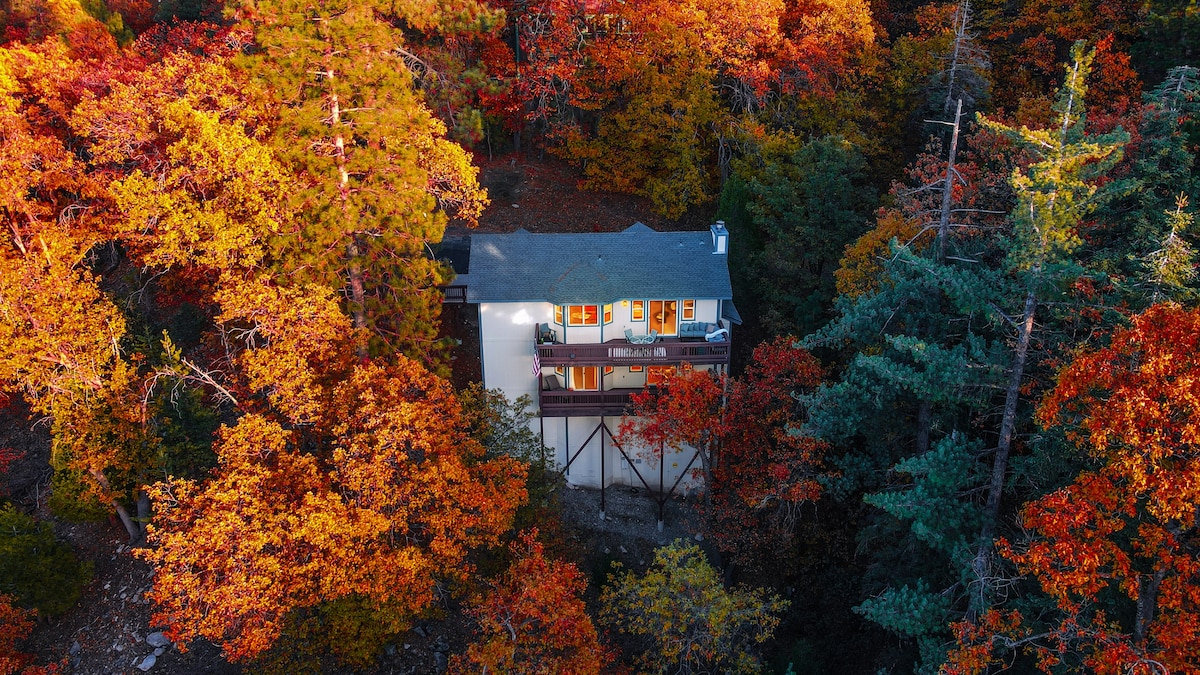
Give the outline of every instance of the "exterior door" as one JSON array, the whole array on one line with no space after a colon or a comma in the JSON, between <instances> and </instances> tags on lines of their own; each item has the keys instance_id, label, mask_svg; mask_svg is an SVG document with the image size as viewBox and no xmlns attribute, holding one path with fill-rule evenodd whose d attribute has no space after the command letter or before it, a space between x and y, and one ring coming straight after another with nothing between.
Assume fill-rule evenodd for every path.
<instances>
[{"instance_id":1,"label":"exterior door","mask_svg":"<svg viewBox=\"0 0 1200 675\"><path fill-rule=\"evenodd\" d=\"M649 305L649 330L656 331L658 335L668 335L673 336L677 334L677 300L650 300Z\"/></svg>"}]
</instances>

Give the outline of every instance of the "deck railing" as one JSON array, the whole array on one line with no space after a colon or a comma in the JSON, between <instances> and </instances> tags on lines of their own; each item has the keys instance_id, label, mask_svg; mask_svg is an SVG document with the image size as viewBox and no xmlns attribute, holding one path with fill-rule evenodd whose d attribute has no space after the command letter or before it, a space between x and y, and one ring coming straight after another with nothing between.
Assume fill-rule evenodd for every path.
<instances>
[{"instance_id":1,"label":"deck railing","mask_svg":"<svg viewBox=\"0 0 1200 675\"><path fill-rule=\"evenodd\" d=\"M576 391L564 390L542 391L540 395L540 409L543 417L608 416L621 416L630 404L631 394L641 390L625 389L624 390L596 391Z\"/></svg>"},{"instance_id":2,"label":"deck railing","mask_svg":"<svg viewBox=\"0 0 1200 675\"><path fill-rule=\"evenodd\" d=\"M666 338L652 344L644 345L631 344L624 340L616 340L604 343L578 344L561 344L545 343L537 345L540 362L545 366L597 365L639 365L672 364L686 361L694 365L729 364L730 342L712 342L682 341L676 338Z\"/></svg>"},{"instance_id":3,"label":"deck railing","mask_svg":"<svg viewBox=\"0 0 1200 675\"><path fill-rule=\"evenodd\" d=\"M459 304L463 304L467 302L467 286L463 285L449 285L440 287L443 292L443 303Z\"/></svg>"}]
</instances>

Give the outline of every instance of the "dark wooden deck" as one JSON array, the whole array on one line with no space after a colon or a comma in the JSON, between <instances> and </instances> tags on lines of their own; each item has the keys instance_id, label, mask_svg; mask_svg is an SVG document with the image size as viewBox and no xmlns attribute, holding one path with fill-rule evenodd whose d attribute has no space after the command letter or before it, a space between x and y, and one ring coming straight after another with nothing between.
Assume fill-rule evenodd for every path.
<instances>
[{"instance_id":1,"label":"dark wooden deck","mask_svg":"<svg viewBox=\"0 0 1200 675\"><path fill-rule=\"evenodd\" d=\"M467 302L467 287L464 285L449 285L440 287L443 293L443 303L458 304L463 304Z\"/></svg>"},{"instance_id":2,"label":"dark wooden deck","mask_svg":"<svg viewBox=\"0 0 1200 675\"><path fill-rule=\"evenodd\" d=\"M575 391L559 389L540 391L540 408L542 417L577 417L600 416L618 416L623 415L629 405L632 393L641 392L641 389L616 389L605 391Z\"/></svg>"},{"instance_id":3,"label":"dark wooden deck","mask_svg":"<svg viewBox=\"0 0 1200 675\"><path fill-rule=\"evenodd\" d=\"M622 366L637 365L676 364L686 362L696 365L728 364L730 356L730 342L684 341L678 338L661 338L656 343L645 345L630 344L622 338L602 343L580 344L559 344L545 343L537 345L540 362L543 366L602 365Z\"/></svg>"}]
</instances>

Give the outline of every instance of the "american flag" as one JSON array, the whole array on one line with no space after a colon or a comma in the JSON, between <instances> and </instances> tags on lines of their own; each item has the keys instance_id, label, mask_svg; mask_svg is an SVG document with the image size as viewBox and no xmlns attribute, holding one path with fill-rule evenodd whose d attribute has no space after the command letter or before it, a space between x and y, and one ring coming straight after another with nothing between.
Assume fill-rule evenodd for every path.
<instances>
[{"instance_id":1,"label":"american flag","mask_svg":"<svg viewBox=\"0 0 1200 675\"><path fill-rule=\"evenodd\" d=\"M533 361L532 374L539 377L541 373L541 367L537 341L535 340L533 352Z\"/></svg>"}]
</instances>

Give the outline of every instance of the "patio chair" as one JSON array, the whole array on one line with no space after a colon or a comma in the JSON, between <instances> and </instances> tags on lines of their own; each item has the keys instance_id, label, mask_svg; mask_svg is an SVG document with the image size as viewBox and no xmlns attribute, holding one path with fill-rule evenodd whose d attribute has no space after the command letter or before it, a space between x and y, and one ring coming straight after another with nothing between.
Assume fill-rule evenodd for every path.
<instances>
[{"instance_id":1,"label":"patio chair","mask_svg":"<svg viewBox=\"0 0 1200 675\"><path fill-rule=\"evenodd\" d=\"M537 330L537 342L540 344L553 343L557 343L557 334L555 330L551 329L547 323L539 323Z\"/></svg>"},{"instance_id":2,"label":"patio chair","mask_svg":"<svg viewBox=\"0 0 1200 675\"><path fill-rule=\"evenodd\" d=\"M651 329L649 333L649 338L648 342L651 343L656 342L658 338L657 329Z\"/></svg>"},{"instance_id":3,"label":"patio chair","mask_svg":"<svg viewBox=\"0 0 1200 675\"><path fill-rule=\"evenodd\" d=\"M624 331L624 335L627 342L634 343L634 335L632 330L627 327Z\"/></svg>"}]
</instances>

